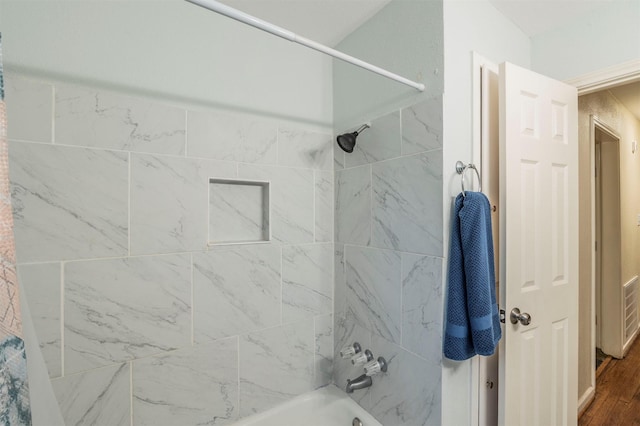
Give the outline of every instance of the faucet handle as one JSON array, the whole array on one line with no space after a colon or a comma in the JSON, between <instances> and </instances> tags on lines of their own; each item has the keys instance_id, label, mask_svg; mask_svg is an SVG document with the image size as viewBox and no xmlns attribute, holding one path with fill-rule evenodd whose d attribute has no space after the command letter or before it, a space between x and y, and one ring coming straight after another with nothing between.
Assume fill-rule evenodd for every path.
<instances>
[{"instance_id":1,"label":"faucet handle","mask_svg":"<svg viewBox=\"0 0 640 426\"><path fill-rule=\"evenodd\" d=\"M362 351L360 344L357 342L355 342L351 345L346 346L341 349L340 354L341 358L345 359L349 359L353 357Z\"/></svg>"},{"instance_id":2,"label":"faucet handle","mask_svg":"<svg viewBox=\"0 0 640 426\"><path fill-rule=\"evenodd\" d=\"M355 366L363 365L373 360L373 356L372 352L368 349L363 352L359 352L354 356L351 359L352 364Z\"/></svg>"},{"instance_id":3,"label":"faucet handle","mask_svg":"<svg viewBox=\"0 0 640 426\"><path fill-rule=\"evenodd\" d=\"M387 372L387 362L383 357L379 357L376 361L371 361L364 365L364 371L367 376L372 376L381 372Z\"/></svg>"}]
</instances>

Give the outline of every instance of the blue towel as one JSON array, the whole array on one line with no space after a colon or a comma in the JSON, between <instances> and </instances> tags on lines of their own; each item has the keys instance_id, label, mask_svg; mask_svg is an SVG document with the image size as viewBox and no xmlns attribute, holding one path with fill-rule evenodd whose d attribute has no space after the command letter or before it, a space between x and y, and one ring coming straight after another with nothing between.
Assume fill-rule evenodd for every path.
<instances>
[{"instance_id":1,"label":"blue towel","mask_svg":"<svg viewBox=\"0 0 640 426\"><path fill-rule=\"evenodd\" d=\"M501 336L501 330L495 292L495 281L494 260L490 205L486 196L482 193L467 191L465 197L461 194L456 197L451 225L451 234L449 260L447 308L445 325L444 354L449 359L461 361L478 354L487 356L493 354Z\"/></svg>"}]
</instances>

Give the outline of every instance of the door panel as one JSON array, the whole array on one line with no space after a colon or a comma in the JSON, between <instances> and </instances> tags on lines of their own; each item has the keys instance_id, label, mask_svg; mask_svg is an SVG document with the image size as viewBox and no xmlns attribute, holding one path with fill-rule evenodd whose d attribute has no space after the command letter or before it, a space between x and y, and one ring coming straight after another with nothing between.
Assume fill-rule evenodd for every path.
<instances>
[{"instance_id":1,"label":"door panel","mask_svg":"<svg viewBox=\"0 0 640 426\"><path fill-rule=\"evenodd\" d=\"M500 67L500 199L502 206L500 218L500 273L501 279L500 303L507 317L501 350L500 377L501 404L499 415L500 425L571 425L577 422L577 382L578 224L577 92L575 88L505 62ZM530 325L511 324L509 315L513 307L531 315Z\"/></svg>"}]
</instances>

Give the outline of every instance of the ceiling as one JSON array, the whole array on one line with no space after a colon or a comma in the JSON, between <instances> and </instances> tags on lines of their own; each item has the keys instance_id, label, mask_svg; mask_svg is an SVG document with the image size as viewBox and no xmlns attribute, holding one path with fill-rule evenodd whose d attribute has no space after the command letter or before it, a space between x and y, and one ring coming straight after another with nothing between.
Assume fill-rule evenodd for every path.
<instances>
[{"instance_id":1,"label":"ceiling","mask_svg":"<svg viewBox=\"0 0 640 426\"><path fill-rule=\"evenodd\" d=\"M220 0L224 3L256 17L291 31L299 35L329 46L335 46L346 36L384 7L391 0ZM532 36L559 26L570 19L592 11L614 0L489 0L498 10L518 26L525 34ZM448 0L460 2L471 2L476 0Z\"/></svg>"}]
</instances>

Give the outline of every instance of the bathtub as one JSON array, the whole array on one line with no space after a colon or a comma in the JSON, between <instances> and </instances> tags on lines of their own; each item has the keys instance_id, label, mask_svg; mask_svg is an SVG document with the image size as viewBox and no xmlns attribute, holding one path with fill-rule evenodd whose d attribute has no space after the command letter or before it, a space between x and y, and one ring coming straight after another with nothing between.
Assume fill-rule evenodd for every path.
<instances>
[{"instance_id":1,"label":"bathtub","mask_svg":"<svg viewBox=\"0 0 640 426\"><path fill-rule=\"evenodd\" d=\"M347 396L345 392L332 385L304 394L271 409L242 419L232 425L237 426L295 426L299 425L312 426L352 426L353 419L357 417L361 421L363 426L383 426L378 421L355 402Z\"/></svg>"}]
</instances>

